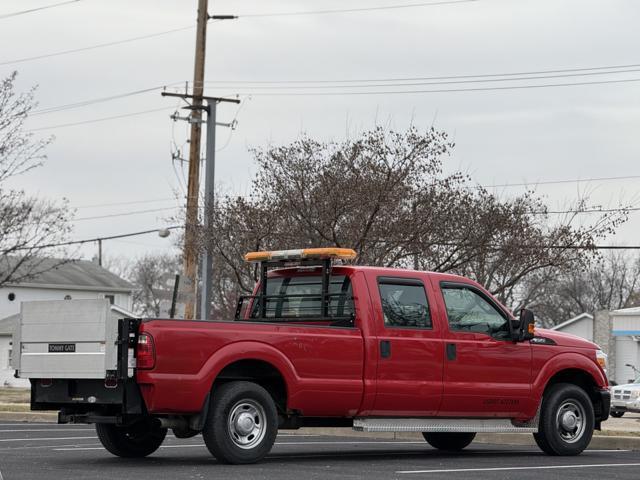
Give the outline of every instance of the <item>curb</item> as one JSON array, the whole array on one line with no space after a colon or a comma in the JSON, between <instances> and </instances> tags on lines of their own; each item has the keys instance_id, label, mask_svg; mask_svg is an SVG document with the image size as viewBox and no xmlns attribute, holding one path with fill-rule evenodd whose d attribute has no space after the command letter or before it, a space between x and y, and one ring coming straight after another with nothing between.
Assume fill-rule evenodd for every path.
<instances>
[{"instance_id":1,"label":"curb","mask_svg":"<svg viewBox=\"0 0 640 480\"><path fill-rule=\"evenodd\" d=\"M33 423L57 423L58 416L56 412L45 412L47 411L39 412L6 412L0 411L0 421L9 421Z\"/></svg>"}]
</instances>

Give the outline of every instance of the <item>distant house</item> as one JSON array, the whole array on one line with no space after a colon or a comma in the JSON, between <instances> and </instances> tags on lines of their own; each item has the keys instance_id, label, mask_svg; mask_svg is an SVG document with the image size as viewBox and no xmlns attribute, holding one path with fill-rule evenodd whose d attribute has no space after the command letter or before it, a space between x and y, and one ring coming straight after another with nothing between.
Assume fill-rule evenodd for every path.
<instances>
[{"instance_id":1,"label":"distant house","mask_svg":"<svg viewBox=\"0 0 640 480\"><path fill-rule=\"evenodd\" d=\"M570 333L594 342L599 345L608 356L608 372L609 378L619 384L628 383L638 376L631 366L640 369L640 307L609 311L598 311L594 316L584 313L551 328L564 333Z\"/></svg>"},{"instance_id":2,"label":"distant house","mask_svg":"<svg viewBox=\"0 0 640 480\"><path fill-rule=\"evenodd\" d=\"M611 326L611 341L615 346L615 369L616 381L620 384L627 383L638 376L635 370L628 365L633 365L636 369L640 369L640 307L615 310L609 313Z\"/></svg>"},{"instance_id":3,"label":"distant house","mask_svg":"<svg viewBox=\"0 0 640 480\"><path fill-rule=\"evenodd\" d=\"M27 301L87 299L108 299L115 309L126 313L132 309L132 293L135 286L91 261L79 260L61 264L57 259L45 259L39 267L44 272L19 283L7 284L0 288L0 387L6 383L14 384L13 371L9 366L12 334L19 320L20 304Z\"/></svg>"},{"instance_id":4,"label":"distant house","mask_svg":"<svg viewBox=\"0 0 640 480\"><path fill-rule=\"evenodd\" d=\"M0 388L6 384L14 384L13 373L11 366L12 336L19 317L20 315L16 314L0 320Z\"/></svg>"},{"instance_id":5,"label":"distant house","mask_svg":"<svg viewBox=\"0 0 640 480\"><path fill-rule=\"evenodd\" d=\"M554 326L551 330L555 330L570 334L575 335L593 342L593 332L594 334L593 326L593 316L587 313L583 313L564 322Z\"/></svg>"}]
</instances>

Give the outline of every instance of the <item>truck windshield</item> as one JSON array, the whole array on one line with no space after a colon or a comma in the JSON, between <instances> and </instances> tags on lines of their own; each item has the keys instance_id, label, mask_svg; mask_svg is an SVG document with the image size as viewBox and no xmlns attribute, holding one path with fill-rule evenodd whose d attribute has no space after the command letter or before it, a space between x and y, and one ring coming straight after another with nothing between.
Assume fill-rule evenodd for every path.
<instances>
[{"instance_id":1,"label":"truck windshield","mask_svg":"<svg viewBox=\"0 0 640 480\"><path fill-rule=\"evenodd\" d=\"M319 319L323 317L322 308L322 276L318 275L305 275L285 277L270 277L267 282L265 319ZM330 276L327 302L328 306L326 319L348 319L352 322L354 315L354 308L351 283L348 276L342 275ZM253 297L250 318L259 319L261 313L259 296Z\"/></svg>"}]
</instances>

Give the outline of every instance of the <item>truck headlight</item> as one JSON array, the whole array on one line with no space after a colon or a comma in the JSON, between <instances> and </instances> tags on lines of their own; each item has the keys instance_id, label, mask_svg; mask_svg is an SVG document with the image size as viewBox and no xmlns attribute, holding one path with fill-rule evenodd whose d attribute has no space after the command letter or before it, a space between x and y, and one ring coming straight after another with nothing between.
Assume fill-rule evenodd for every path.
<instances>
[{"instance_id":1,"label":"truck headlight","mask_svg":"<svg viewBox=\"0 0 640 480\"><path fill-rule=\"evenodd\" d=\"M601 350L596 350L596 360L597 362L606 374L607 364L607 354L605 353Z\"/></svg>"},{"instance_id":2,"label":"truck headlight","mask_svg":"<svg viewBox=\"0 0 640 480\"><path fill-rule=\"evenodd\" d=\"M633 390L631 393L631 398L635 399L640 398L640 390Z\"/></svg>"}]
</instances>

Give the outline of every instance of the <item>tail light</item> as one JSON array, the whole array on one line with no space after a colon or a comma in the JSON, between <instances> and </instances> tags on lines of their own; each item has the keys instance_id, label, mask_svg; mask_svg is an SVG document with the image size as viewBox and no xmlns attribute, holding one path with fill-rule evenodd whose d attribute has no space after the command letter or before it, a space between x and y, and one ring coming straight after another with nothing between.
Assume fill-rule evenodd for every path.
<instances>
[{"instance_id":1,"label":"tail light","mask_svg":"<svg viewBox=\"0 0 640 480\"><path fill-rule=\"evenodd\" d=\"M136 367L139 369L151 369L155 367L155 351L153 338L148 334L143 333L138 336L137 348L136 349Z\"/></svg>"}]
</instances>

